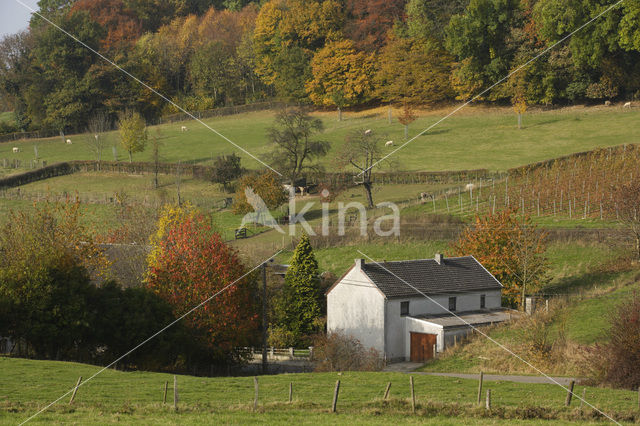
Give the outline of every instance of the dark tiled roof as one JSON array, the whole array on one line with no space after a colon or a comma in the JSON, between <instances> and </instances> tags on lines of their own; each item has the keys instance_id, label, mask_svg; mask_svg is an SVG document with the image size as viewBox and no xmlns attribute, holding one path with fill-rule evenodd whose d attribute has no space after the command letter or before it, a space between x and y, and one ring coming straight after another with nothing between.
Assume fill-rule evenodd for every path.
<instances>
[{"instance_id":1,"label":"dark tiled roof","mask_svg":"<svg viewBox=\"0 0 640 426\"><path fill-rule=\"evenodd\" d=\"M431 295L447 293L458 293L479 290L501 289L501 284L472 256L445 258L441 265L432 259L386 262L377 264L373 263L365 263L362 268L365 273L384 294L387 298L404 297L416 297L421 295L401 280L405 281L427 295Z\"/></svg>"}]
</instances>

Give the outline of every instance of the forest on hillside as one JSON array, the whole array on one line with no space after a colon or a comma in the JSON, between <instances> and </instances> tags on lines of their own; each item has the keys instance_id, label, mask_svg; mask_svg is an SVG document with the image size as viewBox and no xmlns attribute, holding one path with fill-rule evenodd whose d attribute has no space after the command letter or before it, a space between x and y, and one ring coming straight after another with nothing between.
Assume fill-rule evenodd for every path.
<instances>
[{"instance_id":1,"label":"forest on hillside","mask_svg":"<svg viewBox=\"0 0 640 426\"><path fill-rule=\"evenodd\" d=\"M15 112L15 123L0 123L0 133L20 130L83 131L97 113L114 121L122 111L136 110L152 123L162 115L176 112L176 108L50 24L54 23L187 110L194 111L274 99L338 109L383 103L410 106L470 99L613 5L613 0L139 0L39 0L40 16L34 14L28 30L0 40L0 97L4 108ZM530 105L548 105L640 98L640 0L626 0L481 97L486 102L512 103L520 109Z\"/></svg>"}]
</instances>

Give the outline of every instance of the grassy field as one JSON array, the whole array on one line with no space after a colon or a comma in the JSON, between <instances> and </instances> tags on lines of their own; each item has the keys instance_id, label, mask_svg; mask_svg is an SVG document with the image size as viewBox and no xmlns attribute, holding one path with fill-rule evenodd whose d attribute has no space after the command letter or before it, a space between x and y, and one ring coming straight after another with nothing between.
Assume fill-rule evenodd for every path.
<instances>
[{"instance_id":1,"label":"grassy field","mask_svg":"<svg viewBox=\"0 0 640 426\"><path fill-rule=\"evenodd\" d=\"M425 170L430 171L481 168L500 170L592 148L638 142L640 131L635 123L640 115L640 111L598 107L575 107L549 111L532 111L524 116L524 129L518 130L512 108L490 108L475 106L466 108L460 113L453 116L394 155L394 170ZM185 122L150 127L150 135L160 137L163 143L162 156L164 161L176 161L206 163L214 156L233 152L240 154L246 167L255 168L260 164L196 122ZM355 129L373 129L385 135L385 139L394 140L397 147L402 141L402 126L395 120L389 125L386 119L386 107L355 113L346 113L344 121L338 122L334 113L314 113L324 121L326 130L321 137L332 144L332 151L322 162L331 168L347 133ZM257 157L263 158L271 149L265 133L273 122L274 112L256 112L205 120L208 124ZM18 154L12 154L11 149L14 144L0 144L0 158L31 160L34 156L33 146L37 144L39 157L50 163L75 159L93 159L86 142L90 135L69 135L73 145L65 145L60 138L16 142L23 150ZM432 111L418 111L419 118L410 126L410 134L415 135L445 115L450 109ZM134 156L134 160L149 161L152 153L148 150ZM117 133L108 134L110 144L118 144ZM118 149L118 160L123 161L128 159L124 150ZM110 146L103 154L104 159L114 159ZM185 134L179 130L185 124L189 129Z\"/></svg>"},{"instance_id":2,"label":"grassy field","mask_svg":"<svg viewBox=\"0 0 640 426\"><path fill-rule=\"evenodd\" d=\"M538 424L544 418L560 420L557 424L571 424L570 420L597 420L592 409L579 409L577 404L570 408L563 408L566 391L557 386L492 382L484 385L492 390L492 409L489 413L473 404L476 397L476 381L450 378L414 375L417 406L417 414L411 414L409 376L401 373L315 373L260 376L259 411L253 412L254 385L252 377L232 377L214 378L178 376L179 408L177 412L161 404L164 381L170 382L168 400L172 401L172 375L141 372L120 372L108 370L80 388L73 406L69 406L67 396L49 410L34 419L34 423L111 423L116 422L154 424L239 423L286 423L290 422L332 424L338 423L363 424L401 423L406 424L505 424L509 423ZM86 378L98 371L99 367L73 363L0 358L0 369L3 373L3 385L0 389L0 423L19 423L69 390L80 376ZM616 418L631 420L637 413L637 392L588 387L586 391L587 401ZM338 378L341 382L337 414L329 413L335 382ZM381 400L387 382L392 382L389 402ZM293 384L293 404L287 404L289 382ZM582 386L576 386L575 393L582 395Z\"/></svg>"}]
</instances>

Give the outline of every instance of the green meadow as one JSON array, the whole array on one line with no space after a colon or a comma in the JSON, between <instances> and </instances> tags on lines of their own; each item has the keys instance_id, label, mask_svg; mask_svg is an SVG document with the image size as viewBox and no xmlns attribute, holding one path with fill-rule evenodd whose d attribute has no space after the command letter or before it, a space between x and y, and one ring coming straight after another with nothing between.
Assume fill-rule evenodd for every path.
<instances>
[{"instance_id":1,"label":"green meadow","mask_svg":"<svg viewBox=\"0 0 640 426\"><path fill-rule=\"evenodd\" d=\"M433 171L485 168L492 170L501 170L593 148L639 142L640 130L636 124L640 111L623 109L618 107L572 107L555 110L532 110L524 116L524 129L518 130L512 108L491 108L480 106L470 106L447 119L394 154L392 164L382 164L380 170ZM263 166L245 153L195 121L190 121L149 127L149 137L158 137L163 144L161 154L163 161L208 164L214 156L235 152L243 157L244 166L255 169ZM333 112L317 112L313 114L323 120L326 130L317 137L331 142L331 153L321 161L334 172L335 160L348 132L359 129L372 129L383 135L385 140L394 140L394 146L385 148L389 153L403 143L403 127L395 119L389 125L385 107L361 112L346 113L343 121L338 122ZM267 130L273 123L275 111L263 111L203 120L210 126L259 159L265 162L272 147L267 138ZM86 142L94 135L66 135L73 143L67 146L60 137L0 144L0 158L30 160L34 158L36 145L39 158L50 163L72 160L95 159ZM456 106L419 113L417 120L410 125L411 138L440 119ZM128 161L128 154L119 147L117 132L110 132L108 136L108 146L102 154L104 160L113 160L112 145L117 146L117 160ZM134 156L134 161L151 161L151 149ZM12 146L20 146L21 152L13 155ZM185 132L180 131L183 124L189 129Z\"/></svg>"}]
</instances>

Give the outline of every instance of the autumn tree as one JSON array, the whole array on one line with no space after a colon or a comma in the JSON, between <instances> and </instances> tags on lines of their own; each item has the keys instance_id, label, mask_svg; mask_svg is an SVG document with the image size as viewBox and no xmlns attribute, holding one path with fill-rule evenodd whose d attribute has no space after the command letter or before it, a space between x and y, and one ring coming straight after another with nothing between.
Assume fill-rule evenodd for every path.
<instances>
[{"instance_id":1,"label":"autumn tree","mask_svg":"<svg viewBox=\"0 0 640 426\"><path fill-rule=\"evenodd\" d=\"M307 95L304 84L312 78L310 62L315 52L324 47L325 42L341 38L345 17L343 5L337 0L269 0L262 6L256 20L253 42L256 56L256 72L265 83L275 88L277 95L282 98L297 100L305 99Z\"/></svg>"},{"instance_id":2,"label":"autumn tree","mask_svg":"<svg viewBox=\"0 0 640 426\"><path fill-rule=\"evenodd\" d=\"M351 167L355 168L358 174L355 180L364 188L368 204L370 208L374 207L372 192L373 184L371 177L373 168L378 165L384 156L382 151L382 147L384 142L380 136L372 130L359 129L352 132L347 135L346 139L341 152L337 155L337 162L343 167Z\"/></svg>"},{"instance_id":3,"label":"autumn tree","mask_svg":"<svg viewBox=\"0 0 640 426\"><path fill-rule=\"evenodd\" d=\"M408 38L392 36L379 55L378 70L375 77L377 95L387 102L394 103L407 102L414 105L423 104L433 104L447 99L452 95L452 91L449 80L453 58L433 40Z\"/></svg>"},{"instance_id":4,"label":"autumn tree","mask_svg":"<svg viewBox=\"0 0 640 426\"><path fill-rule=\"evenodd\" d=\"M218 294L211 302L205 304L185 318L186 324L197 333L206 344L213 358L218 362L225 363L237 360L236 348L250 346L260 325L255 296L255 277L250 276L240 279L246 271L236 252L222 241L221 236L212 230L209 220L200 213L172 207L159 219L159 231L152 240L153 245L149 260L147 286L172 306L174 315L181 316L213 295Z\"/></svg>"},{"instance_id":5,"label":"autumn tree","mask_svg":"<svg viewBox=\"0 0 640 426\"><path fill-rule=\"evenodd\" d=\"M453 251L459 256L472 255L505 286L502 293L505 300L512 305L519 304L524 310L524 299L527 293L533 293L539 290L546 281L549 266L545 255L546 249L546 234L538 230L536 226L527 215L519 218L514 210L505 210L497 213L477 217L473 225L466 228L462 233L458 241L452 245Z\"/></svg>"},{"instance_id":6,"label":"autumn tree","mask_svg":"<svg viewBox=\"0 0 640 426\"><path fill-rule=\"evenodd\" d=\"M274 124L268 131L268 138L275 145L272 155L272 164L294 185L304 171L318 169L318 165L314 161L324 156L328 153L330 146L328 142L316 139L315 135L325 130L321 119L314 118L301 108L294 109L282 109L276 116Z\"/></svg>"},{"instance_id":7,"label":"autumn tree","mask_svg":"<svg viewBox=\"0 0 640 426\"><path fill-rule=\"evenodd\" d=\"M403 19L404 13L405 0L347 0L346 5L348 17L345 27L345 31L350 39L353 40L358 49L369 52L373 52L378 50L384 46L388 32L392 29L394 24Z\"/></svg>"},{"instance_id":8,"label":"autumn tree","mask_svg":"<svg viewBox=\"0 0 640 426\"><path fill-rule=\"evenodd\" d=\"M374 57L370 55L356 51L352 42L347 40L328 43L315 54L311 62L313 79L307 83L306 88L310 98L315 104L325 106L333 106L337 108L340 122L342 108L362 103L368 100L372 93L372 82Z\"/></svg>"},{"instance_id":9,"label":"autumn tree","mask_svg":"<svg viewBox=\"0 0 640 426\"><path fill-rule=\"evenodd\" d=\"M411 123L416 120L416 116L408 102L405 102L403 108L402 112L398 118L398 120L404 127L404 137L406 141L408 138L408 128Z\"/></svg>"},{"instance_id":10,"label":"autumn tree","mask_svg":"<svg viewBox=\"0 0 640 426\"><path fill-rule=\"evenodd\" d=\"M129 155L129 161L132 162L132 154L144 151L148 137L145 120L140 114L136 112L126 111L120 115L118 125L121 144L128 153Z\"/></svg>"},{"instance_id":11,"label":"autumn tree","mask_svg":"<svg viewBox=\"0 0 640 426\"><path fill-rule=\"evenodd\" d=\"M276 325L285 329L291 334L298 345L302 342L304 337L317 332L317 321L323 314L323 297L320 287L320 279L318 271L318 265L308 236L303 234L294 252L285 276L285 283L282 294L276 304Z\"/></svg>"},{"instance_id":12,"label":"autumn tree","mask_svg":"<svg viewBox=\"0 0 640 426\"><path fill-rule=\"evenodd\" d=\"M0 229L0 299L7 314L0 329L3 335L29 345L36 357L52 359L71 359L79 348L85 348L91 341L93 312L86 308L94 287L90 279L105 276L109 265L104 255L80 220L81 208L79 204L70 202L57 204L45 203L37 204L32 211L10 212L5 223Z\"/></svg>"},{"instance_id":13,"label":"autumn tree","mask_svg":"<svg viewBox=\"0 0 640 426\"><path fill-rule=\"evenodd\" d=\"M71 8L71 13L83 10L89 13L93 21L99 24L106 30L106 34L101 41L101 50L113 54L131 48L142 33L142 25L132 9L128 8L124 0L77 0Z\"/></svg>"},{"instance_id":14,"label":"autumn tree","mask_svg":"<svg viewBox=\"0 0 640 426\"><path fill-rule=\"evenodd\" d=\"M248 174L241 178L237 186L233 202L233 212L236 214L245 214L253 211L253 207L247 199L246 194L247 188L262 199L268 209L274 209L280 206L287 201L288 195L285 191L278 175L271 171L268 171L262 174Z\"/></svg>"}]
</instances>

